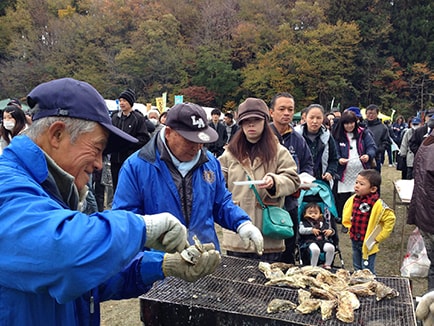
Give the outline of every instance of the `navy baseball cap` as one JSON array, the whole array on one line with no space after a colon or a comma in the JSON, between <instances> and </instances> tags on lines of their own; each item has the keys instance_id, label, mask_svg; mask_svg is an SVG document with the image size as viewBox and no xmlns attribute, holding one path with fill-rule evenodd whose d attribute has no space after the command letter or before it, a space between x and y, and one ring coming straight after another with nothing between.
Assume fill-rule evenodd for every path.
<instances>
[{"instance_id":1,"label":"navy baseball cap","mask_svg":"<svg viewBox=\"0 0 434 326\"><path fill-rule=\"evenodd\" d=\"M421 123L421 119L417 117L416 117L412 119L411 123L414 125L419 125Z\"/></svg>"},{"instance_id":2,"label":"navy baseball cap","mask_svg":"<svg viewBox=\"0 0 434 326\"><path fill-rule=\"evenodd\" d=\"M355 114L357 118L361 118L362 116L361 111L359 107L351 107L347 108L348 111L352 111L354 114L355 112Z\"/></svg>"},{"instance_id":3,"label":"navy baseball cap","mask_svg":"<svg viewBox=\"0 0 434 326\"><path fill-rule=\"evenodd\" d=\"M63 78L43 83L34 88L27 96L27 102L31 109L38 104L39 109L34 114L32 119L37 120L41 118L53 116L62 117L67 117L97 122L109 131L109 136L105 153L111 153L131 143L138 143L137 139L114 126L113 125L105 101L95 88L88 83L70 78Z\"/></svg>"},{"instance_id":4,"label":"navy baseball cap","mask_svg":"<svg viewBox=\"0 0 434 326\"><path fill-rule=\"evenodd\" d=\"M206 113L204 109L197 104L189 103L179 103L172 107L167 114L165 125L178 132L181 136L190 141L196 143L211 143L217 141L218 135L214 129L208 126Z\"/></svg>"}]
</instances>

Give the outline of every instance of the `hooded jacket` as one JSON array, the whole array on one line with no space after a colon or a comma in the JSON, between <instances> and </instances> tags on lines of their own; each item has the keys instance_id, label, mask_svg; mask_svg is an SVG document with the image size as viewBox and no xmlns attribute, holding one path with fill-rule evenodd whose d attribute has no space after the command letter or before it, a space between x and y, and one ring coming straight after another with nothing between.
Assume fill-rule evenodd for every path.
<instances>
[{"instance_id":1,"label":"hooded jacket","mask_svg":"<svg viewBox=\"0 0 434 326\"><path fill-rule=\"evenodd\" d=\"M105 300L137 297L148 290L149 286L142 281L139 271L141 256L140 252L146 240L146 228L143 220L132 213L124 211L108 211L87 215L77 211L78 204L77 193L72 177L58 167L55 179L50 171L56 168L49 160L41 149L28 136L16 136L0 157L0 209L1 213L0 238L1 257L0 262L0 325L67 325L100 325L99 303ZM155 269L148 272L158 278L162 278L161 264L154 264ZM63 185L60 190L58 184ZM52 168L48 169L50 163Z\"/></svg>"}]
</instances>

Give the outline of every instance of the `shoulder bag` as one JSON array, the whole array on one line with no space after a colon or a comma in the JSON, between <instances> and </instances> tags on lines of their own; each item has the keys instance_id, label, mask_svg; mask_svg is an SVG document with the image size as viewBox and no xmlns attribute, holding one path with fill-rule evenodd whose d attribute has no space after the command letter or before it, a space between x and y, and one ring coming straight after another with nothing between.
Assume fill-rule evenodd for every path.
<instances>
[{"instance_id":1,"label":"shoulder bag","mask_svg":"<svg viewBox=\"0 0 434 326\"><path fill-rule=\"evenodd\" d=\"M254 185L251 185L250 188L252 188L259 203L262 208L262 215L263 219L262 226L262 232L264 236L275 239L285 239L290 238L294 236L293 225L291 217L289 213L284 209L277 206L268 206L263 203Z\"/></svg>"}]
</instances>

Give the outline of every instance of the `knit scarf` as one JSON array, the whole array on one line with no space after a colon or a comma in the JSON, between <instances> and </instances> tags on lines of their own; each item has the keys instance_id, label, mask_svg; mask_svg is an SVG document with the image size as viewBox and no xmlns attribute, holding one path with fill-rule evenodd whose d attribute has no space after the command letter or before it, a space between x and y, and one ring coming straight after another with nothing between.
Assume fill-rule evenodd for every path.
<instances>
[{"instance_id":1,"label":"knit scarf","mask_svg":"<svg viewBox=\"0 0 434 326\"><path fill-rule=\"evenodd\" d=\"M355 241L363 241L365 237L366 231L368 225L371 212L373 207L375 203L379 198L378 192L364 196L354 196L352 215L351 225L350 232L350 238Z\"/></svg>"}]
</instances>

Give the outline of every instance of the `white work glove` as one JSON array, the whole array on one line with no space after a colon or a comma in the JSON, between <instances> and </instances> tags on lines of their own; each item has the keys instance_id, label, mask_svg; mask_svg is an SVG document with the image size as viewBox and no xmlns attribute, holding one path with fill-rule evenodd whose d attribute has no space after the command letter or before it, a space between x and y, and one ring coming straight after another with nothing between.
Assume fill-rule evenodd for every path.
<instances>
[{"instance_id":1,"label":"white work glove","mask_svg":"<svg viewBox=\"0 0 434 326\"><path fill-rule=\"evenodd\" d=\"M434 291L431 291L426 294L422 297L420 302L418 304L416 310L416 318L421 321L422 321L423 326L434 326Z\"/></svg>"},{"instance_id":2,"label":"white work glove","mask_svg":"<svg viewBox=\"0 0 434 326\"><path fill-rule=\"evenodd\" d=\"M196 258L194 263L189 262L178 253L169 254L165 254L162 266L163 272L165 276L172 276L180 278L190 282L194 282L200 278L205 276L214 272L217 267L220 263L221 259L219 252L215 250L215 244L209 243L207 244L203 244L202 251ZM196 248L194 245L187 248L187 250L192 249L196 252Z\"/></svg>"},{"instance_id":3,"label":"white work glove","mask_svg":"<svg viewBox=\"0 0 434 326\"><path fill-rule=\"evenodd\" d=\"M263 237L261 232L257 227L253 225L251 221L247 221L243 223L238 227L237 232L241 238L244 243L245 248L249 247L250 240L254 243L256 250L256 251L258 255L262 255L263 253Z\"/></svg>"},{"instance_id":4,"label":"white work glove","mask_svg":"<svg viewBox=\"0 0 434 326\"><path fill-rule=\"evenodd\" d=\"M187 232L186 228L176 217L169 213L166 212L157 214L141 216L145 222L146 226L146 239L145 246L151 248L167 252L180 252L184 249L189 246L187 239Z\"/></svg>"}]
</instances>

